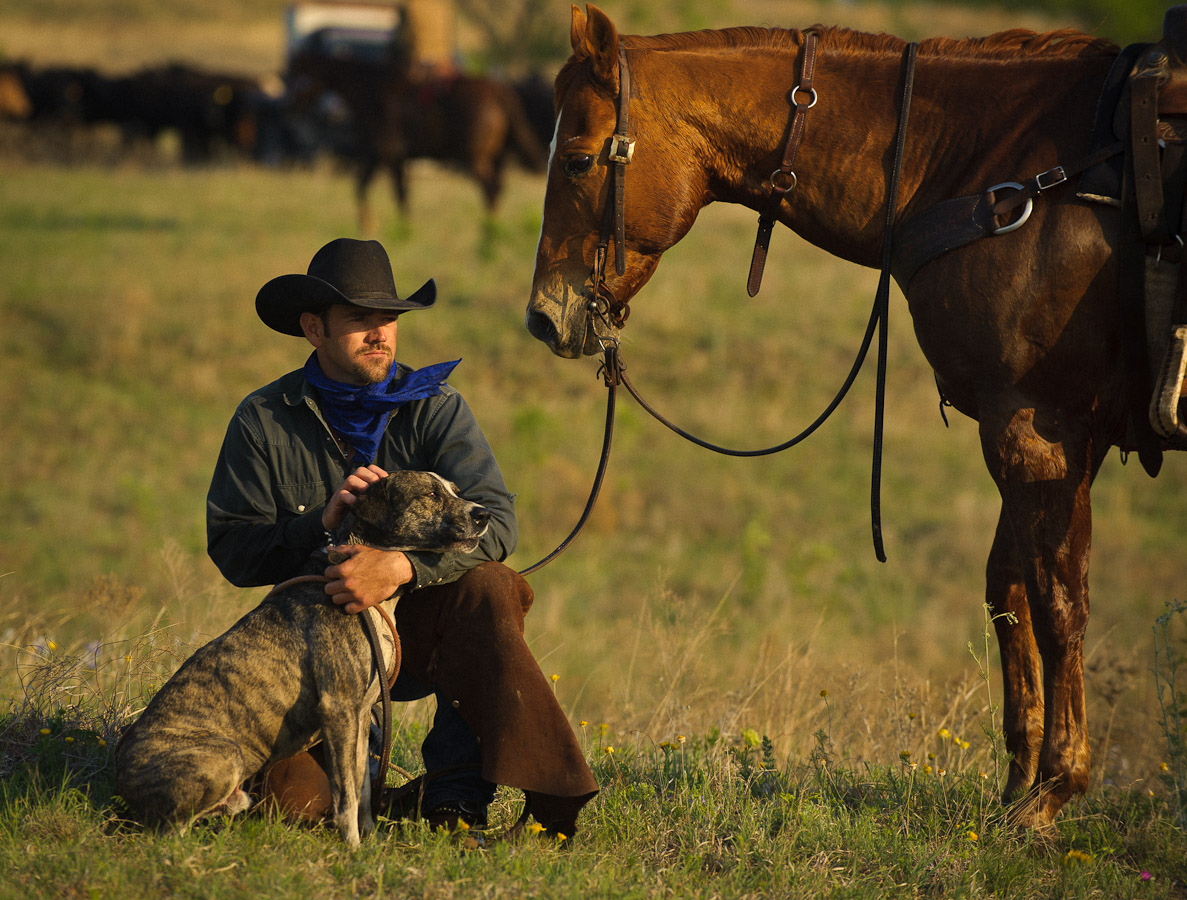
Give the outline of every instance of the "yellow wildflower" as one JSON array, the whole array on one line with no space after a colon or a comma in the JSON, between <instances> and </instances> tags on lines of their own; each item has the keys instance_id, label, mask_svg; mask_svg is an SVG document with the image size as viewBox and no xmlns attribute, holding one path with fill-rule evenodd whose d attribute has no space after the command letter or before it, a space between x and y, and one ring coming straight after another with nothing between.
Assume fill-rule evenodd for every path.
<instances>
[{"instance_id":1,"label":"yellow wildflower","mask_svg":"<svg viewBox=\"0 0 1187 900\"><path fill-rule=\"evenodd\" d=\"M970 841L975 842L979 840L978 834L975 831L971 830L966 833L966 838Z\"/></svg>"},{"instance_id":2,"label":"yellow wildflower","mask_svg":"<svg viewBox=\"0 0 1187 900\"><path fill-rule=\"evenodd\" d=\"M942 739L948 739L951 735L950 731L946 728L941 728L938 732L938 736Z\"/></svg>"}]
</instances>

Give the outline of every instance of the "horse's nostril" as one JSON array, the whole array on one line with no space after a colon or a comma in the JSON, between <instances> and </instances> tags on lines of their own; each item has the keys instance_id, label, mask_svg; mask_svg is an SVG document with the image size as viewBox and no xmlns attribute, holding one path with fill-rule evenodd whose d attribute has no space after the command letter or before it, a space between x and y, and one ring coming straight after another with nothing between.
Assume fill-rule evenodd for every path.
<instances>
[{"instance_id":1,"label":"horse's nostril","mask_svg":"<svg viewBox=\"0 0 1187 900\"><path fill-rule=\"evenodd\" d=\"M553 321L543 313L530 309L527 314L525 324L529 333L538 340L550 345L558 339L558 331Z\"/></svg>"},{"instance_id":2,"label":"horse's nostril","mask_svg":"<svg viewBox=\"0 0 1187 900\"><path fill-rule=\"evenodd\" d=\"M490 516L490 511L483 507L477 507L471 511L471 518L474 525L479 528L483 527L489 522Z\"/></svg>"}]
</instances>

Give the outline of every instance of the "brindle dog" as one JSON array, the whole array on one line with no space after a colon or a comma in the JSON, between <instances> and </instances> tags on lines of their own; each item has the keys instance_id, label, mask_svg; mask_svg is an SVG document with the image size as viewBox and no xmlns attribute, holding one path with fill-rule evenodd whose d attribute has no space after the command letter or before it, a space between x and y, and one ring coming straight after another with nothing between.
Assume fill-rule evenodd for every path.
<instances>
[{"instance_id":1,"label":"brindle dog","mask_svg":"<svg viewBox=\"0 0 1187 900\"><path fill-rule=\"evenodd\" d=\"M184 827L198 817L221 810L234 815L252 804L242 785L253 774L306 748L319 733L324 743L335 825L351 847L374 828L367 765L370 712L385 678L376 672L364 628L327 599L322 583L301 582L276 590L222 635L196 651L165 684L121 740L116 756L117 790L136 819L155 828ZM333 537L336 543L358 543L390 550L473 551L488 527L489 511L457 495L456 487L432 472L396 472L367 488ZM305 574L320 574L327 564L324 552L311 557ZM385 670L395 649L391 642L383 647Z\"/></svg>"}]
</instances>

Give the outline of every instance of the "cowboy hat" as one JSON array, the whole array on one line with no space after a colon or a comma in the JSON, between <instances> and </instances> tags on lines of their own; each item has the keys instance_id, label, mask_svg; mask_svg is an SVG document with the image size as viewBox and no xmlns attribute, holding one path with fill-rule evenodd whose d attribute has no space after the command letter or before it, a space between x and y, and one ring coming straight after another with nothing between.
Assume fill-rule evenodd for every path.
<instances>
[{"instance_id":1,"label":"cowboy hat","mask_svg":"<svg viewBox=\"0 0 1187 900\"><path fill-rule=\"evenodd\" d=\"M402 311L428 308L434 304L436 297L435 283L431 278L410 296L401 298L397 293L388 255L379 242L340 238L328 243L315 254L305 274L288 274L271 279L258 291L255 310L263 322L280 333L302 337L300 318L304 312L319 312L335 304L346 304L381 310Z\"/></svg>"}]
</instances>

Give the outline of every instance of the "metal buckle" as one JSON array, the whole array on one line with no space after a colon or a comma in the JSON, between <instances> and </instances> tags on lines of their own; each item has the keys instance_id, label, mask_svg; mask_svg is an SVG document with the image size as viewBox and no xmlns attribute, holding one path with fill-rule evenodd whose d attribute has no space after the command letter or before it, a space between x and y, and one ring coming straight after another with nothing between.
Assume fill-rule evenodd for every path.
<instances>
[{"instance_id":1,"label":"metal buckle","mask_svg":"<svg viewBox=\"0 0 1187 900\"><path fill-rule=\"evenodd\" d=\"M991 233L995 235L1002 235L1020 228L1029 218L1033 210L1033 198L1028 197L1018 219L1007 225L992 229ZM1025 186L1017 182L1007 182L991 186L987 192L991 196L996 193L999 189L1008 188L1020 191L1025 190Z\"/></svg>"},{"instance_id":2,"label":"metal buckle","mask_svg":"<svg viewBox=\"0 0 1187 900\"><path fill-rule=\"evenodd\" d=\"M1063 167L1060 165L1035 176L1035 185L1037 190L1041 192L1067 181L1067 176Z\"/></svg>"},{"instance_id":3,"label":"metal buckle","mask_svg":"<svg viewBox=\"0 0 1187 900\"><path fill-rule=\"evenodd\" d=\"M635 140L624 135L616 134L610 138L608 158L611 162L623 164L627 164L632 161L634 149Z\"/></svg>"}]
</instances>

